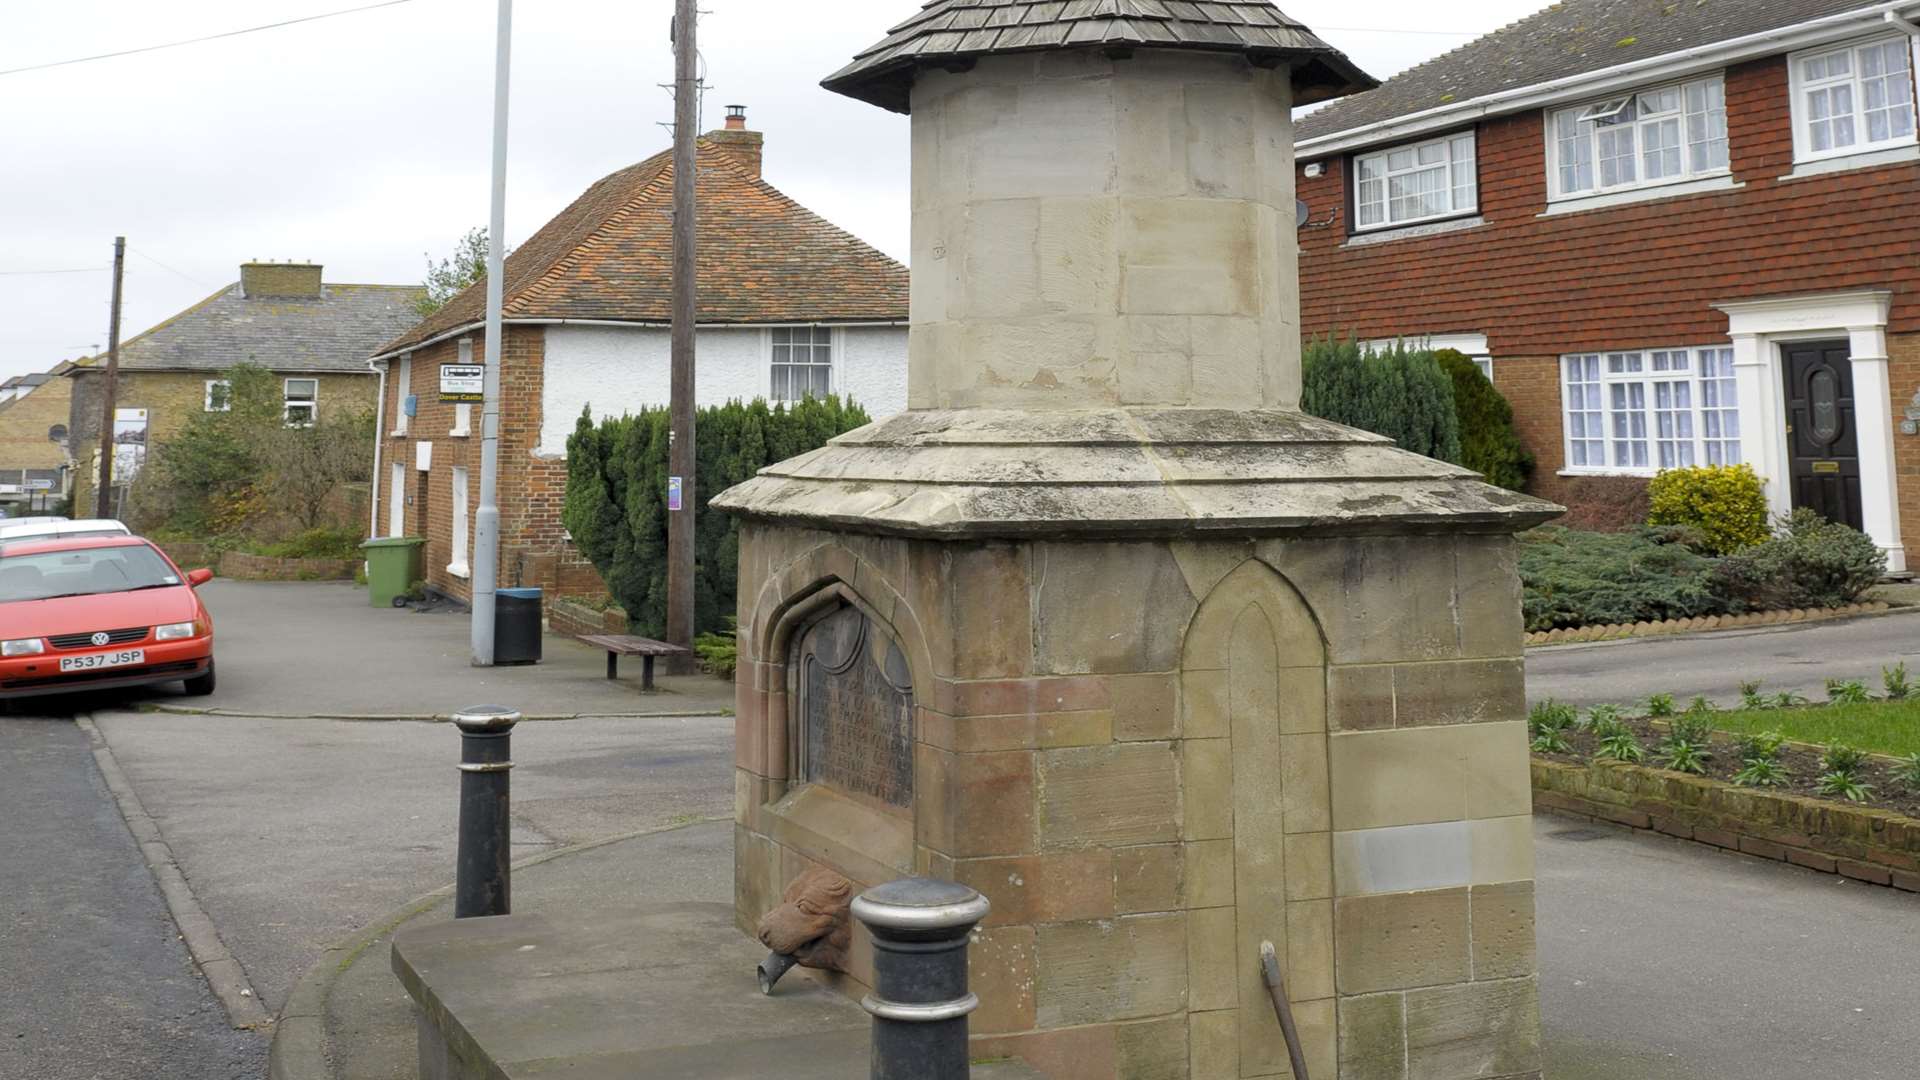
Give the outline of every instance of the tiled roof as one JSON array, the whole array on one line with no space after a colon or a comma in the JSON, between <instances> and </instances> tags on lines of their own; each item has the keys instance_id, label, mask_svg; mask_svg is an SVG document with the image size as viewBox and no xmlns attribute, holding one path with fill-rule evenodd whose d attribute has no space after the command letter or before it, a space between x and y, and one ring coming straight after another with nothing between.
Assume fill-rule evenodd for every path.
<instances>
[{"instance_id":1,"label":"tiled roof","mask_svg":"<svg viewBox=\"0 0 1920 1080\"><path fill-rule=\"evenodd\" d=\"M1379 88L1341 100L1300 119L1295 130L1296 142L1309 140L1447 105L1775 30L1822 17L1876 6L1877 0L1567 0L1391 78Z\"/></svg>"},{"instance_id":2,"label":"tiled roof","mask_svg":"<svg viewBox=\"0 0 1920 1080\"><path fill-rule=\"evenodd\" d=\"M697 321L701 323L758 324L801 322L905 321L909 312L907 267L801 206L741 166L730 152L703 137L698 143L697 194ZM504 260L504 317L508 319L579 319L663 323L671 319L671 256L672 156L668 151L598 181ZM485 318L485 285L464 290L430 319L378 350L382 354L409 347Z\"/></svg>"},{"instance_id":3,"label":"tiled roof","mask_svg":"<svg viewBox=\"0 0 1920 1080\"><path fill-rule=\"evenodd\" d=\"M221 371L246 361L279 371L367 371L366 359L372 349L420 320L414 304L423 291L416 286L329 284L319 298L245 298L238 282L120 345L120 369ZM85 367L105 366L105 353L82 362Z\"/></svg>"},{"instance_id":4,"label":"tiled roof","mask_svg":"<svg viewBox=\"0 0 1920 1080\"><path fill-rule=\"evenodd\" d=\"M893 28L884 40L858 54L852 63L822 82L825 88L899 112L909 112L910 89L917 68L957 63L988 55L1051 49L1161 47L1235 52L1290 64L1297 105L1321 101L1377 85L1344 56L1266 0L929 0L920 13Z\"/></svg>"}]
</instances>

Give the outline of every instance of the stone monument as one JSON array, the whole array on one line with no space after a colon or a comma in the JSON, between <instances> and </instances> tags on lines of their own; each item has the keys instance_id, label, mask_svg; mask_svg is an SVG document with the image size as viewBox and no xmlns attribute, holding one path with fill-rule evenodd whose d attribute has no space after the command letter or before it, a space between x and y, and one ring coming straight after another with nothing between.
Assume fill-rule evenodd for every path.
<instances>
[{"instance_id":1,"label":"stone monument","mask_svg":"<svg viewBox=\"0 0 1920 1080\"><path fill-rule=\"evenodd\" d=\"M1373 85L1353 64L1265 2L937 0L824 85L912 116L913 221L910 409L769 469L714 502L740 518L736 917L750 931L800 873L824 867L864 887L919 873L976 886L993 904L971 950L976 1057L1018 1057L1059 1078L1249 1078L1291 1074L1261 970L1261 942L1275 943L1313 1080L1475 1080L1539 1075L1529 786L1514 532L1553 517L1558 507L1485 485L1471 473L1301 413L1291 107ZM870 946L856 933L841 982L857 993L870 973Z\"/></svg>"}]
</instances>

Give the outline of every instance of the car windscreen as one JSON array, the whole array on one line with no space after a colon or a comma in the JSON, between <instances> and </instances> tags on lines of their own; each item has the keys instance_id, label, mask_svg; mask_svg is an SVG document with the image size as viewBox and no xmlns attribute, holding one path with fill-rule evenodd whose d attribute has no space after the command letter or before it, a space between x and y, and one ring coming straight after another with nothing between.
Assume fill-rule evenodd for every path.
<instances>
[{"instance_id":1,"label":"car windscreen","mask_svg":"<svg viewBox=\"0 0 1920 1080\"><path fill-rule=\"evenodd\" d=\"M103 594L180 585L181 581L172 567L151 547L142 545L103 547L0 556L0 603L49 599L62 596Z\"/></svg>"}]
</instances>

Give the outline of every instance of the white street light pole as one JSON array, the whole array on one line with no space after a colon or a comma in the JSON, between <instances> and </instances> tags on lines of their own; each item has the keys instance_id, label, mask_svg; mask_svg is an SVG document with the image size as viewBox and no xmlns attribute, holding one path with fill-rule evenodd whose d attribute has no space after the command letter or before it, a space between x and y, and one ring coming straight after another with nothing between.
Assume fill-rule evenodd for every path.
<instances>
[{"instance_id":1,"label":"white street light pole","mask_svg":"<svg viewBox=\"0 0 1920 1080\"><path fill-rule=\"evenodd\" d=\"M505 199L508 133L512 0L499 0L494 104L491 211L488 236L486 324L485 328L480 489L475 521L472 588L471 646L475 666L493 666L495 655L495 617L499 551L498 458L501 365L503 358L502 312L504 279L502 253L505 241Z\"/></svg>"}]
</instances>

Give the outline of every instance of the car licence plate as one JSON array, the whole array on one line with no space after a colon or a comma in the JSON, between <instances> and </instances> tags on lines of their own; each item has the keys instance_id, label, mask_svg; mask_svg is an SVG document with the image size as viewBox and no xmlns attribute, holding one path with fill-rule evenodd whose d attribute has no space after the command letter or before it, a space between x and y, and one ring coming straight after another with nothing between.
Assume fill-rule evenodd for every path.
<instances>
[{"instance_id":1,"label":"car licence plate","mask_svg":"<svg viewBox=\"0 0 1920 1080\"><path fill-rule=\"evenodd\" d=\"M60 668L62 672L84 671L97 669L141 664L145 661L144 649L133 649L106 653L99 653L65 657L60 658Z\"/></svg>"}]
</instances>

